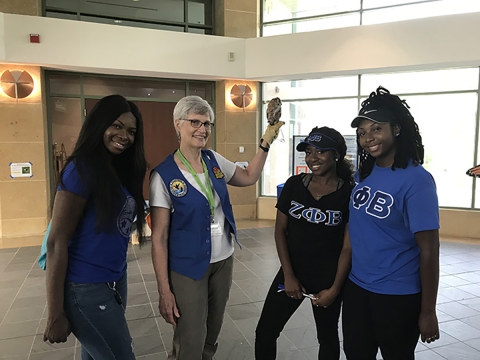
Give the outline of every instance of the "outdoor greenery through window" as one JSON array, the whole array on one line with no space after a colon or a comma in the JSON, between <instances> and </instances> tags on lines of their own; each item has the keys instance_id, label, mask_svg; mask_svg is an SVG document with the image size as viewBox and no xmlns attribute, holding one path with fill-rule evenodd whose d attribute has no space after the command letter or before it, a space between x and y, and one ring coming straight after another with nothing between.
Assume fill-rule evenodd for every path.
<instances>
[{"instance_id":1,"label":"outdoor greenery through window","mask_svg":"<svg viewBox=\"0 0 480 360\"><path fill-rule=\"evenodd\" d=\"M425 148L425 168L432 173L436 182L440 205L444 207L480 209L480 181L466 175L466 171L480 161L479 117L477 113L478 101L479 68L474 68L378 74L293 81L273 82L263 84L263 111L265 117L265 105L272 97L280 97L283 102L281 119L287 123L282 129L284 142L277 140L272 147L263 175L262 186L262 195L275 196L277 185L284 183L292 173L293 135L307 135L314 126L327 126L335 128L344 135L355 135L355 130L350 127L351 121L357 113L361 102L380 85L406 100L415 119L419 126ZM262 122L265 129L266 118ZM291 159L287 165L285 159Z\"/></svg>"},{"instance_id":2,"label":"outdoor greenery through window","mask_svg":"<svg viewBox=\"0 0 480 360\"><path fill-rule=\"evenodd\" d=\"M354 0L321 0L262 0L262 36L269 36L339 28L353 26L375 24L437 16L467 13L480 11L480 1L476 0Z\"/></svg>"}]
</instances>

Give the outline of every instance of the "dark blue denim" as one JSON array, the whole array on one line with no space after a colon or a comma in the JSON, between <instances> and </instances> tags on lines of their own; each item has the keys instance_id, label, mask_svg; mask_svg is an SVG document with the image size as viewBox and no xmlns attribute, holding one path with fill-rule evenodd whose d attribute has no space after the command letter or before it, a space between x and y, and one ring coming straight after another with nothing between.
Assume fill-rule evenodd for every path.
<instances>
[{"instance_id":1,"label":"dark blue denim","mask_svg":"<svg viewBox=\"0 0 480 360\"><path fill-rule=\"evenodd\" d=\"M132 347L132 339L127 324L125 313L127 297L127 276L125 275L115 283L92 283L84 284L67 282L65 287L64 308L67 317L71 325L72 332L82 345L82 360L130 360L135 359Z\"/></svg>"}]
</instances>

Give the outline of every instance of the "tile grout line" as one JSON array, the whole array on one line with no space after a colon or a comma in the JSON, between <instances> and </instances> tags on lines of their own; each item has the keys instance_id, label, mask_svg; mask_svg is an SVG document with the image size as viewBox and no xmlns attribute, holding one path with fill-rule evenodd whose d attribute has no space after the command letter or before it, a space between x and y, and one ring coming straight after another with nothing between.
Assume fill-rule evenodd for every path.
<instances>
[{"instance_id":1,"label":"tile grout line","mask_svg":"<svg viewBox=\"0 0 480 360\"><path fill-rule=\"evenodd\" d=\"M23 287L28 277L36 263L36 260L35 260L26 276L25 276L24 280L18 290L15 296L12 301L12 302L7 310L6 314L10 311L13 304L17 298L19 293ZM6 315L5 316L0 323L0 326L4 324L4 321L6 317Z\"/></svg>"},{"instance_id":2,"label":"tile grout line","mask_svg":"<svg viewBox=\"0 0 480 360\"><path fill-rule=\"evenodd\" d=\"M139 263L137 253L136 253L134 245L132 245L132 249L135 255L135 260L139 269L142 280L147 296L152 312L156 324L160 339L162 343L164 350L168 354L165 342L161 333L160 327L158 322L158 318L159 317L155 316L155 311L153 303L145 283L144 275ZM151 251L150 249L150 253L151 255Z\"/></svg>"}]
</instances>

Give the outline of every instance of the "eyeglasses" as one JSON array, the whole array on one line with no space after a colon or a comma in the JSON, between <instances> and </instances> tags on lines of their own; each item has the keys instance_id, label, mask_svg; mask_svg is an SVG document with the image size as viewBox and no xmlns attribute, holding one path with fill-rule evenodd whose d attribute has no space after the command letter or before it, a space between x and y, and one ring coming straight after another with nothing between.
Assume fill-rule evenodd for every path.
<instances>
[{"instance_id":1,"label":"eyeglasses","mask_svg":"<svg viewBox=\"0 0 480 360\"><path fill-rule=\"evenodd\" d=\"M214 127L214 123L213 123L209 121L202 122L202 121L195 119L179 119L181 120L188 121L190 122L192 127L196 128L200 128L202 125L204 126L206 130L210 130Z\"/></svg>"}]
</instances>

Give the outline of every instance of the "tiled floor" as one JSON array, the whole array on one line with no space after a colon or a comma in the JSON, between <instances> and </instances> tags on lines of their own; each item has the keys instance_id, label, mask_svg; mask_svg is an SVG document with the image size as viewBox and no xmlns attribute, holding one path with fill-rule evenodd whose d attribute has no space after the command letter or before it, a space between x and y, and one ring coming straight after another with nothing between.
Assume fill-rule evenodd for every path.
<instances>
[{"instance_id":1,"label":"tiled floor","mask_svg":"<svg viewBox=\"0 0 480 360\"><path fill-rule=\"evenodd\" d=\"M39 250L38 246L0 250L0 359L19 360L56 359L80 359L78 344L72 335L67 343L59 345L50 345L42 341L42 335L45 324L45 276L35 263ZM441 339L429 345L418 343L416 359L449 359L453 360L480 359L480 245L442 242L441 247L441 282L438 301L438 312L441 329ZM273 227L257 229L247 229L239 232L239 238L244 246L243 250L236 249L234 281L215 360L243 360L253 359L254 332L268 287L279 266L273 238ZM171 348L172 328L159 317L155 279L150 258L150 243L142 248L134 247L130 249L128 257L129 267L129 295L127 316L138 359L166 359L166 352ZM317 359L317 346L310 306L306 300L286 327L278 342L279 353L277 359L294 360Z\"/></svg>"}]
</instances>

